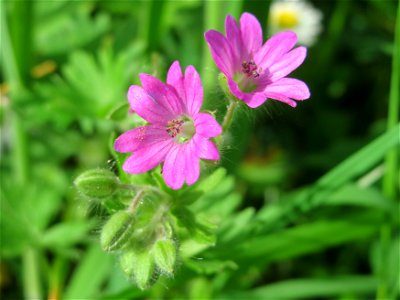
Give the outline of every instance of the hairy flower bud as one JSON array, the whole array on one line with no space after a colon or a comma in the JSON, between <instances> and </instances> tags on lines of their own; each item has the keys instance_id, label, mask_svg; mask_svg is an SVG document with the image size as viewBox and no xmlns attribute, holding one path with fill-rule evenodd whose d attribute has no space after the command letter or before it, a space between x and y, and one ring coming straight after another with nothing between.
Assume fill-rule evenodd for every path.
<instances>
[{"instance_id":1,"label":"hairy flower bud","mask_svg":"<svg viewBox=\"0 0 400 300\"><path fill-rule=\"evenodd\" d=\"M131 212L125 211L119 211L113 215L105 225L102 230L101 235L101 246L103 250L108 251L113 251L121 249L128 241L132 234L134 230L135 217Z\"/></svg>"},{"instance_id":2,"label":"hairy flower bud","mask_svg":"<svg viewBox=\"0 0 400 300\"><path fill-rule=\"evenodd\" d=\"M83 194L89 197L94 198L103 198L111 196L116 190L118 186L118 179L114 173L106 169L94 169L86 171L79 176L75 179L74 183L77 189Z\"/></svg>"},{"instance_id":3,"label":"hairy flower bud","mask_svg":"<svg viewBox=\"0 0 400 300\"><path fill-rule=\"evenodd\" d=\"M153 258L149 251L129 251L121 254L120 261L121 267L125 274L131 278L133 278L140 289L144 290L150 286L155 266Z\"/></svg>"},{"instance_id":4,"label":"hairy flower bud","mask_svg":"<svg viewBox=\"0 0 400 300\"><path fill-rule=\"evenodd\" d=\"M175 263L176 263L176 256L177 252L176 250L176 246L173 240L169 239L163 239L157 241L154 245L152 249L152 253L156 264L159 269L164 273L169 275L173 275Z\"/></svg>"}]
</instances>

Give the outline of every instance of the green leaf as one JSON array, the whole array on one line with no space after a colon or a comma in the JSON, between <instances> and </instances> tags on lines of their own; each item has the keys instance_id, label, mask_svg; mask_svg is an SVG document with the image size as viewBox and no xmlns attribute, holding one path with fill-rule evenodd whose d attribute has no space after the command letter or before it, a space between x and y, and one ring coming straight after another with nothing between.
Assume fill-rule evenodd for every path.
<instances>
[{"instance_id":1,"label":"green leaf","mask_svg":"<svg viewBox=\"0 0 400 300\"><path fill-rule=\"evenodd\" d=\"M68 61L62 68L62 76L56 74L50 78L49 82L39 82L35 87L38 93L44 100L48 100L45 106L33 107L37 110L32 113L33 117L38 119L38 122L44 122L43 119L49 119L53 122L60 122L64 127L74 120L79 118L82 127L92 128L95 117L104 119L104 117L117 114L121 118L126 102L126 92L127 88L132 81L134 71L137 69L137 65L141 64L143 51L143 47L139 47L135 44L120 53L114 55L111 43L107 43L101 47L95 56L90 53L81 50L72 52L69 57ZM60 121L53 118L54 113L62 118ZM128 115L128 110L126 110L126 118Z\"/></svg>"},{"instance_id":2,"label":"green leaf","mask_svg":"<svg viewBox=\"0 0 400 300\"><path fill-rule=\"evenodd\" d=\"M193 270L199 274L203 274L210 275L215 273L219 273L225 270L226 269L234 270L238 269L238 268L237 264L233 261L229 260L216 260L204 259L200 259L192 258L194 259L189 259L185 260L185 265Z\"/></svg>"},{"instance_id":3,"label":"green leaf","mask_svg":"<svg viewBox=\"0 0 400 300\"><path fill-rule=\"evenodd\" d=\"M247 233L247 229L251 228L251 222L255 213L254 208L250 207L241 211L233 217L232 217L225 222L219 231L219 240L221 243L234 240L235 239L240 241L240 237Z\"/></svg>"},{"instance_id":4,"label":"green leaf","mask_svg":"<svg viewBox=\"0 0 400 300\"><path fill-rule=\"evenodd\" d=\"M397 125L383 134L341 163L317 181L317 186L334 188L338 187L364 173L375 165L384 158L388 151L400 144L400 124Z\"/></svg>"},{"instance_id":5,"label":"green leaf","mask_svg":"<svg viewBox=\"0 0 400 300\"><path fill-rule=\"evenodd\" d=\"M181 194L177 202L178 205L187 205L192 203L197 200L205 194L214 191L224 179L226 175L226 170L223 168L219 168L211 174L207 176L198 183L193 186L189 188L184 190Z\"/></svg>"},{"instance_id":6,"label":"green leaf","mask_svg":"<svg viewBox=\"0 0 400 300\"><path fill-rule=\"evenodd\" d=\"M64 299L86 299L95 297L99 292L103 284L106 280L114 267L113 258L112 256L108 255L101 250L98 244L91 246L81 259L75 270L69 283L66 288L65 293L63 296Z\"/></svg>"},{"instance_id":7,"label":"green leaf","mask_svg":"<svg viewBox=\"0 0 400 300\"><path fill-rule=\"evenodd\" d=\"M95 40L105 33L110 26L110 20L109 15L102 13L96 14L96 17L91 17L91 7L82 3L75 3L69 10L66 4L60 9L55 9L45 17L37 19L37 23L35 41L39 52L43 55L57 55L67 53L73 49L77 49ZM46 3L47 6L61 5L56 3ZM39 6L39 9L43 8Z\"/></svg>"},{"instance_id":8,"label":"green leaf","mask_svg":"<svg viewBox=\"0 0 400 300\"><path fill-rule=\"evenodd\" d=\"M203 277L197 277L190 281L188 285L189 294L188 297L189 300L209 300L213 299L212 294L213 296L213 286L211 280L209 280Z\"/></svg>"},{"instance_id":9,"label":"green leaf","mask_svg":"<svg viewBox=\"0 0 400 300\"><path fill-rule=\"evenodd\" d=\"M38 182L33 181L29 184L23 186L8 179L2 178L0 194L1 198L0 205L0 239L8 241L2 245L1 250L2 255L9 256L13 256L21 254L24 248L28 246L36 246L40 244L41 235L58 211L61 204L60 200L62 199L58 192L49 188L45 188Z\"/></svg>"},{"instance_id":10,"label":"green leaf","mask_svg":"<svg viewBox=\"0 0 400 300\"><path fill-rule=\"evenodd\" d=\"M51 248L57 248L70 247L79 242L84 241L87 236L88 231L93 228L94 223L86 221L72 221L70 222L60 223L55 225L46 231L44 233L41 242L43 246Z\"/></svg>"},{"instance_id":11,"label":"green leaf","mask_svg":"<svg viewBox=\"0 0 400 300\"><path fill-rule=\"evenodd\" d=\"M279 231L272 234L244 238L239 242L226 244L220 243L218 245L219 250L215 251L218 257L231 258L237 261L258 259L265 262L275 261L303 255L320 251L327 248L360 239L364 239L372 236L379 229L378 225L383 219L381 214L377 214L374 210L353 215L346 215L346 219L334 220L323 220L310 223Z\"/></svg>"},{"instance_id":12,"label":"green leaf","mask_svg":"<svg viewBox=\"0 0 400 300\"><path fill-rule=\"evenodd\" d=\"M370 296L372 296L377 286L377 280L371 276L349 275L338 278L314 279L315 278L289 280L271 284L243 292L241 291L234 291L224 294L218 296L218 299L300 299L305 298L309 299L320 298L337 298L344 295L351 294Z\"/></svg>"},{"instance_id":13,"label":"green leaf","mask_svg":"<svg viewBox=\"0 0 400 300\"><path fill-rule=\"evenodd\" d=\"M352 184L348 184L341 187L341 188L334 192L326 198L326 205L352 205L368 207L373 207L388 211L394 208L394 205L375 188L363 188Z\"/></svg>"}]
</instances>

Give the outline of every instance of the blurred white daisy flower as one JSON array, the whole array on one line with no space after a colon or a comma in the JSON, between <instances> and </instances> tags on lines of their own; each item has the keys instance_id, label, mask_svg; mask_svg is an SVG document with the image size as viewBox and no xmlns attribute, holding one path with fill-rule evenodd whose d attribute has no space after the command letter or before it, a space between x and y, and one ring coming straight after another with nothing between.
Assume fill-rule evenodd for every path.
<instances>
[{"instance_id":1,"label":"blurred white daisy flower","mask_svg":"<svg viewBox=\"0 0 400 300\"><path fill-rule=\"evenodd\" d=\"M298 44L309 46L315 43L317 37L322 29L322 13L308 2L301 0L275 0L270 7L268 22L268 30L271 35L278 32L286 30L294 31L298 37Z\"/></svg>"}]
</instances>

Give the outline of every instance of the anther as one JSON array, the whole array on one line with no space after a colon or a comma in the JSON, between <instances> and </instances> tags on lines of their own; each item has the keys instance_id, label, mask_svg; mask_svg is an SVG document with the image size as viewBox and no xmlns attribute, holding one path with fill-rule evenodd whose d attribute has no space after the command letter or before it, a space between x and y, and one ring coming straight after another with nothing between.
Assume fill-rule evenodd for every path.
<instances>
[{"instance_id":1,"label":"anther","mask_svg":"<svg viewBox=\"0 0 400 300\"><path fill-rule=\"evenodd\" d=\"M167 133L173 138L177 136L181 131L181 127L184 123L184 121L179 119L175 119L168 122L166 128Z\"/></svg>"},{"instance_id":2,"label":"anther","mask_svg":"<svg viewBox=\"0 0 400 300\"><path fill-rule=\"evenodd\" d=\"M261 67L259 70L253 59L249 61L243 61L242 64L242 72L248 76L246 77L251 77L255 78L259 77L260 74L258 73L261 73Z\"/></svg>"}]
</instances>

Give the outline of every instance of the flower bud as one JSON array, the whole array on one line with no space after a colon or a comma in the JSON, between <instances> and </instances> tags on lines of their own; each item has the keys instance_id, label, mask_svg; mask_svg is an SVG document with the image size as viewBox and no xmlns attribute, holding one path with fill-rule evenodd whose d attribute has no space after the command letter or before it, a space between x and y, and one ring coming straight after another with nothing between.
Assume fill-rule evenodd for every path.
<instances>
[{"instance_id":1,"label":"flower bud","mask_svg":"<svg viewBox=\"0 0 400 300\"><path fill-rule=\"evenodd\" d=\"M101 235L101 246L103 250L108 251L114 251L120 249L127 243L129 239L132 235L134 228L135 218L133 214L127 211L119 211L113 215L105 225L102 230Z\"/></svg>"},{"instance_id":2,"label":"flower bud","mask_svg":"<svg viewBox=\"0 0 400 300\"><path fill-rule=\"evenodd\" d=\"M122 269L126 275L134 279L139 288L143 290L147 288L151 285L155 264L152 256L149 251L142 251L138 252L134 251L129 251L122 254L120 258L120 264Z\"/></svg>"},{"instance_id":3,"label":"flower bud","mask_svg":"<svg viewBox=\"0 0 400 300\"><path fill-rule=\"evenodd\" d=\"M152 249L152 253L156 264L159 269L163 272L169 275L173 275L175 263L176 263L176 256L177 252L176 250L176 246L173 240L169 239L163 239L157 241L154 245Z\"/></svg>"},{"instance_id":4,"label":"flower bud","mask_svg":"<svg viewBox=\"0 0 400 300\"><path fill-rule=\"evenodd\" d=\"M111 196L116 190L118 186L118 179L114 173L106 169L94 169L86 171L79 176L75 179L74 183L77 189L83 194L89 197L94 198L103 198Z\"/></svg>"}]
</instances>

